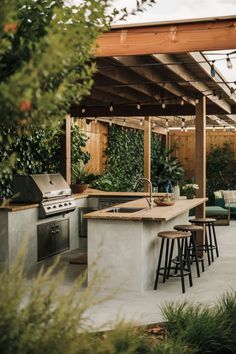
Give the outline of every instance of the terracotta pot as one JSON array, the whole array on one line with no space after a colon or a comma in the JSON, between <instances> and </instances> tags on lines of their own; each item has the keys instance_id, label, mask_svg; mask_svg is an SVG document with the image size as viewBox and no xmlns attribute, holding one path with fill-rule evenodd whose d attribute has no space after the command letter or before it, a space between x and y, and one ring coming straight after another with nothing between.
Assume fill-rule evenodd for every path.
<instances>
[{"instance_id":1,"label":"terracotta pot","mask_svg":"<svg viewBox=\"0 0 236 354\"><path fill-rule=\"evenodd\" d=\"M87 189L89 185L87 184L71 184L71 188L73 193L81 193L85 191Z\"/></svg>"}]
</instances>

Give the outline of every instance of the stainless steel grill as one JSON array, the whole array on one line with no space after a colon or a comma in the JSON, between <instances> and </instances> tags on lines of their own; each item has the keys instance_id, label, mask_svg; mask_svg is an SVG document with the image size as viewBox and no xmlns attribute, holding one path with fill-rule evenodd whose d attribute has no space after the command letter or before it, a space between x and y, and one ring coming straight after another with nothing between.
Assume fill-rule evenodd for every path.
<instances>
[{"instance_id":1,"label":"stainless steel grill","mask_svg":"<svg viewBox=\"0 0 236 354\"><path fill-rule=\"evenodd\" d=\"M76 206L70 187L64 179L61 174L58 173L54 174L47 174L25 175L15 175L13 178L13 192L16 197L14 200L17 202L30 203L39 203L39 218L43 218L54 215L67 213L74 210Z\"/></svg>"}]
</instances>

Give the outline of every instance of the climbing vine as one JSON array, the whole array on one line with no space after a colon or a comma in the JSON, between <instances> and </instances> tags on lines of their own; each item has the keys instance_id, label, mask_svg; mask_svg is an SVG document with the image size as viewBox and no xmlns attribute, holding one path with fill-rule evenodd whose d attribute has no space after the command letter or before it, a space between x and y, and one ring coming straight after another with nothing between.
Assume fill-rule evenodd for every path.
<instances>
[{"instance_id":1,"label":"climbing vine","mask_svg":"<svg viewBox=\"0 0 236 354\"><path fill-rule=\"evenodd\" d=\"M144 159L143 132L144 131L125 128L121 128L118 126L113 126L109 128L108 135L108 144L105 152L107 159L107 164L105 172L94 184L94 187L105 190L122 191L131 191L137 178L144 176L143 163ZM153 185L163 189L165 184L169 179L176 178L177 169L179 180L183 174L183 170L176 158L171 158L170 155L171 151L165 149L162 145L160 137L153 132L151 142L151 175ZM142 185L138 188L142 189Z\"/></svg>"}]
</instances>

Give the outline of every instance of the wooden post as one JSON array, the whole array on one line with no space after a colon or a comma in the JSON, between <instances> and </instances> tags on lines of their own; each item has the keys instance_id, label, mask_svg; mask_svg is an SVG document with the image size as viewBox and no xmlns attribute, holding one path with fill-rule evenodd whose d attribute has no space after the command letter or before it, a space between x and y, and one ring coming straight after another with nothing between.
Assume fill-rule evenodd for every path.
<instances>
[{"instance_id":1,"label":"wooden post","mask_svg":"<svg viewBox=\"0 0 236 354\"><path fill-rule=\"evenodd\" d=\"M196 197L202 198L206 197L206 97L202 97L199 102L196 106L196 111L195 134L195 172L196 182L199 186L199 188L196 192ZM205 203L196 208L196 217L200 218L205 216Z\"/></svg>"},{"instance_id":2,"label":"wooden post","mask_svg":"<svg viewBox=\"0 0 236 354\"><path fill-rule=\"evenodd\" d=\"M151 122L150 117L145 117L144 122L144 177L150 180L151 178ZM149 191L150 185L147 183L145 183L144 186L144 191L147 192Z\"/></svg>"},{"instance_id":3,"label":"wooden post","mask_svg":"<svg viewBox=\"0 0 236 354\"><path fill-rule=\"evenodd\" d=\"M71 119L70 115L67 115L64 122L63 127L62 126L63 132L61 138L60 160L60 171L63 176L68 184L70 185L71 183Z\"/></svg>"}]
</instances>

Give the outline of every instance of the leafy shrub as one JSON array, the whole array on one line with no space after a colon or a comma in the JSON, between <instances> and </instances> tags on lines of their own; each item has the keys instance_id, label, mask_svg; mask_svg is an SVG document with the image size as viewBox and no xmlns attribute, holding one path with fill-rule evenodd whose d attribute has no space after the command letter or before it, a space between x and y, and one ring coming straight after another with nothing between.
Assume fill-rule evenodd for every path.
<instances>
[{"instance_id":1,"label":"leafy shrub","mask_svg":"<svg viewBox=\"0 0 236 354\"><path fill-rule=\"evenodd\" d=\"M236 161L234 158L234 152L229 144L225 143L222 147L217 146L213 146L211 152L207 156L207 163L206 161L207 166L206 170L207 184L207 194L210 204L213 200L213 192L222 189L236 189L236 176L235 172L236 168Z\"/></svg>"},{"instance_id":2,"label":"leafy shrub","mask_svg":"<svg viewBox=\"0 0 236 354\"><path fill-rule=\"evenodd\" d=\"M236 325L236 293L232 292L224 295L217 305L211 307L198 305L185 302L177 304L173 303L166 306L163 310L163 312L166 322L165 326L169 337L175 341L179 341L186 344L191 349L193 353L197 353L201 354L208 353L223 354L236 353L236 341L234 336Z\"/></svg>"},{"instance_id":3,"label":"leafy shrub","mask_svg":"<svg viewBox=\"0 0 236 354\"><path fill-rule=\"evenodd\" d=\"M12 181L12 175L16 173L21 174L34 174L47 172L48 173L59 172L59 161L60 137L61 131L59 127L53 130L45 129L46 130L41 129L39 130L32 126L31 130L31 134L19 136L16 129L10 128L6 128L2 130L2 138L0 141L0 164L2 168L0 171L0 196L7 197L12 195L11 185ZM73 126L71 132L71 155L72 163L79 161L83 161L85 164L90 158L90 154L82 149L86 146L87 137L83 133L78 126ZM7 163L9 156L12 156L12 163L10 168Z\"/></svg>"}]
</instances>

